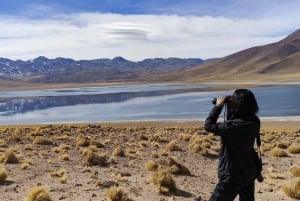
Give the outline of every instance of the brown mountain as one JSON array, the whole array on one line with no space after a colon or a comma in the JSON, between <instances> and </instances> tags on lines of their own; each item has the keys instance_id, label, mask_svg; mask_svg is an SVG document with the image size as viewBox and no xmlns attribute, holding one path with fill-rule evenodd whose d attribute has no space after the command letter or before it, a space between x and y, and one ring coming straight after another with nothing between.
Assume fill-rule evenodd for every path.
<instances>
[{"instance_id":1,"label":"brown mountain","mask_svg":"<svg viewBox=\"0 0 300 201\"><path fill-rule=\"evenodd\" d=\"M222 58L216 59L212 61L167 77L167 80L171 80L175 78L176 80L192 82L211 81L248 81L246 82L255 81L269 81L273 82L288 81L300 81L300 29L278 42L262 46L253 47Z\"/></svg>"}]
</instances>

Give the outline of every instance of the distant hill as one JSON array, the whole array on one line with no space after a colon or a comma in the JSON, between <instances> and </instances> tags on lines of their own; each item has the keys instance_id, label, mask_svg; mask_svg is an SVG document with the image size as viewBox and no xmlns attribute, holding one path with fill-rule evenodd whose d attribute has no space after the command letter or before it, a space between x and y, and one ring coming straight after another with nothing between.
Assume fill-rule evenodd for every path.
<instances>
[{"instance_id":1,"label":"distant hill","mask_svg":"<svg viewBox=\"0 0 300 201\"><path fill-rule=\"evenodd\" d=\"M282 40L278 42L262 46L254 47L238 52L222 58L216 59L193 68L184 70L179 73L174 73L164 79L168 80L176 80L193 82L210 81L250 81L254 82L257 80L274 81L272 82L281 81L300 81L300 31L299 29Z\"/></svg>"},{"instance_id":2,"label":"distant hill","mask_svg":"<svg viewBox=\"0 0 300 201\"><path fill-rule=\"evenodd\" d=\"M165 59L161 58L147 59L141 61L135 62L127 60L121 57L116 57L112 59L79 60L78 61L67 58L61 58L51 59L41 56L29 61L15 60L15 61L5 58L0 58L0 76L4 79L13 79L17 80L27 78L25 79L31 82L54 83L76 83L95 82L118 81L130 81L147 80L147 77L157 75L164 74L170 72L175 72L190 68L202 64L204 60L196 58L185 59L175 58L169 58Z\"/></svg>"}]
</instances>

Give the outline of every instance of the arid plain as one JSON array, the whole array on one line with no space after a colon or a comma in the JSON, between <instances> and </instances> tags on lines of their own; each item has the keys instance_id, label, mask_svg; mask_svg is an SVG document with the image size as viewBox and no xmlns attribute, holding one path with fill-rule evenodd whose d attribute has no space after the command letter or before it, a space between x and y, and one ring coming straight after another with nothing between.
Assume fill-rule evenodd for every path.
<instances>
[{"instance_id":1,"label":"arid plain","mask_svg":"<svg viewBox=\"0 0 300 201\"><path fill-rule=\"evenodd\" d=\"M36 196L40 196L40 200L93 201L116 200L154 201L159 200L182 200L190 201L195 199L207 201L217 181L217 156L220 143L218 138L203 130L203 122L195 121L193 122L137 122L84 124L44 125L0 126L0 160L1 200L9 201L24 200L38 200ZM262 121L262 148L264 167L263 174L266 180L262 183L256 182L256 200L266 201L281 200L291 201L293 196L299 199L300 145L300 131L299 121L290 122L284 121ZM40 189L31 190L38 185Z\"/></svg>"}]
</instances>

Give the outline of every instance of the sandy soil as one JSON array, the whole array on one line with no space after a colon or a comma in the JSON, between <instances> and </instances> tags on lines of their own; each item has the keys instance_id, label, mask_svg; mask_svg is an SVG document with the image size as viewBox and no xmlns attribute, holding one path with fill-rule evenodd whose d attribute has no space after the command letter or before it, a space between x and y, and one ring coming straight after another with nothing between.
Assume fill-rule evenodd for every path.
<instances>
[{"instance_id":1,"label":"sandy soil","mask_svg":"<svg viewBox=\"0 0 300 201\"><path fill-rule=\"evenodd\" d=\"M18 201L23 200L29 190L36 185L46 185L53 200L78 201L101 201L109 200L106 195L111 185L118 185L124 189L130 199L137 201L164 201L174 200L191 201L200 196L202 200L207 200L212 192L217 181L217 154L216 149L219 145L219 140L202 129L203 122L196 121L192 122L129 122L117 123L58 125L0 126L0 159L8 149L12 148L19 159L19 163L0 163L0 167L7 169L8 177L0 187L1 201ZM288 157L273 157L267 149L263 152L265 182L261 183L256 182L256 200L266 201L277 200L291 201L294 200L283 193L281 185L290 181L292 177L288 169L295 164L299 166L300 154L290 154L286 148L292 143L300 145L300 122L267 122L262 122L262 138L264 146L279 147L288 152ZM172 157L190 170L191 175L183 175L173 174L172 176L176 184L176 190L165 194L159 193L152 181L153 172L146 170L145 165L147 161L151 160L167 169L168 157ZM99 146L90 149L96 154L106 154L107 166L84 164L84 153L87 147L81 145L78 140L78 136L85 136ZM208 152L195 153L191 148L192 139L199 139L193 142L198 144ZM35 139L42 136L52 141L51 145L38 144ZM176 145L180 148L176 152L166 145L173 140L177 141ZM124 156L112 156L114 151L119 146L125 152ZM62 176L54 175L55 171L66 169ZM20 169L25 167L27 161L27 169Z\"/></svg>"}]
</instances>

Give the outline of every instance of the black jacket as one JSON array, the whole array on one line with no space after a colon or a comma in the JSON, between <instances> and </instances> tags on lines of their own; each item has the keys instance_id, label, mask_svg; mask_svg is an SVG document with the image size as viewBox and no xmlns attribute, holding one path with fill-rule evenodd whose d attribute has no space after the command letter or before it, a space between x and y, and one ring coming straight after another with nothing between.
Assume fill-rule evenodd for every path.
<instances>
[{"instance_id":1,"label":"black jacket","mask_svg":"<svg viewBox=\"0 0 300 201\"><path fill-rule=\"evenodd\" d=\"M231 181L240 183L250 182L255 179L256 171L254 159L253 155L255 138L259 134L260 126L260 122L259 118L255 115L247 115L239 117L236 117L223 123L217 123L217 120L222 110L223 106L214 106L205 122L205 130L221 137L221 148L219 153L218 176L220 181Z\"/></svg>"}]
</instances>

